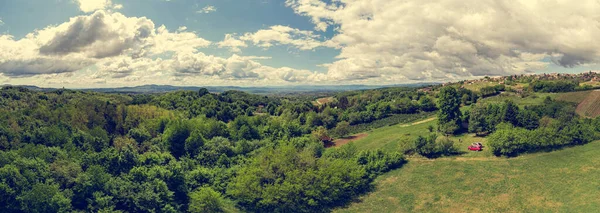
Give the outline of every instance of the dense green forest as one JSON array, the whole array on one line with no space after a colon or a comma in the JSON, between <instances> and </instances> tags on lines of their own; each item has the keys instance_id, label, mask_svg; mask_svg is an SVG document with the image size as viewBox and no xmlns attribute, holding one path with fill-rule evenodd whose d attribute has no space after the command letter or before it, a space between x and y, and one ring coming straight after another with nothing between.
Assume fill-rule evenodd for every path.
<instances>
[{"instance_id":1,"label":"dense green forest","mask_svg":"<svg viewBox=\"0 0 600 213\"><path fill-rule=\"evenodd\" d=\"M372 189L372 182L380 174L403 165L406 155L417 154L431 158L458 154L453 141L440 135L470 133L489 135L491 148L496 155L514 156L525 153L587 143L598 138L600 119L583 119L576 115L572 104L548 99L541 105L521 107L510 101L498 104L477 103L479 99L500 94L504 86L483 87L479 92L451 86L437 87L428 92L413 88L392 88L336 93L328 103L314 104L314 97L298 96L264 96L235 91L214 94L205 89L157 94L110 94L59 89L43 92L17 87L5 87L0 90L0 196L1 212L187 212L326 212L343 205ZM358 150L353 146L325 148L332 139L380 127L426 118L435 113L439 122L437 134L430 128L431 136L417 138L408 148L401 150Z\"/></svg>"},{"instance_id":2,"label":"dense green forest","mask_svg":"<svg viewBox=\"0 0 600 213\"><path fill-rule=\"evenodd\" d=\"M430 98L414 89L391 89L360 92L340 95L335 102L318 106L302 98L265 97L235 91L213 94L204 89L153 95L124 95L62 90L47 92L37 92L17 87L5 87L0 91L0 204L3 212L68 212L72 211L133 212L212 212L238 210L260 212L315 212L338 206L369 190L371 181L380 173L404 164L403 156L395 152L365 151L346 149L324 149L323 139L311 134L322 130L324 134L342 136L349 133L350 124L363 124L399 114L427 112L437 109Z\"/></svg>"}]
</instances>

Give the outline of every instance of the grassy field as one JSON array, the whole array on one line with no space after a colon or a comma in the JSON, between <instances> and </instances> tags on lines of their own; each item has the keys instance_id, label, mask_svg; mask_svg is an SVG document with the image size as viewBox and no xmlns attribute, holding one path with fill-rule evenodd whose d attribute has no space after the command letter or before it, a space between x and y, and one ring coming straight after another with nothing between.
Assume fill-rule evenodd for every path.
<instances>
[{"instance_id":1,"label":"grassy field","mask_svg":"<svg viewBox=\"0 0 600 213\"><path fill-rule=\"evenodd\" d=\"M380 148L386 150L401 150L401 147L413 142L416 137L431 134L426 127L432 125L435 132L437 121L434 116L423 121L409 124L402 124L380 128L372 131L367 132L368 136L352 142L359 150L370 149L376 149ZM481 137L477 137L473 134L463 134L456 136L451 136L450 138L455 141L455 144L460 151L466 153L460 156L463 157L476 157L493 156L486 148L481 152L469 152L467 146L474 142L482 142L485 146L486 139Z\"/></svg>"},{"instance_id":2,"label":"grassy field","mask_svg":"<svg viewBox=\"0 0 600 213\"><path fill-rule=\"evenodd\" d=\"M348 207L336 210L336 212L596 212L600 207L600 166L600 157L600 142L595 142L590 144L548 153L533 154L509 159L492 157L470 158L445 158L434 160L424 160L412 159L403 168L392 171L379 177L376 181L376 189Z\"/></svg>"},{"instance_id":3,"label":"grassy field","mask_svg":"<svg viewBox=\"0 0 600 213\"><path fill-rule=\"evenodd\" d=\"M500 103L505 101L506 100L511 100L515 102L518 106L533 105L542 104L544 99L547 97L555 98L560 94L554 93L536 93L533 95L523 98L519 97L519 95L514 93L506 92L505 93L495 96L483 99L479 102L486 103Z\"/></svg>"},{"instance_id":4,"label":"grassy field","mask_svg":"<svg viewBox=\"0 0 600 213\"><path fill-rule=\"evenodd\" d=\"M463 84L462 86L466 89L472 90L475 91L480 91L481 88L486 87L499 85L499 83L497 82L475 82L471 84Z\"/></svg>"},{"instance_id":5,"label":"grassy field","mask_svg":"<svg viewBox=\"0 0 600 213\"><path fill-rule=\"evenodd\" d=\"M575 103L579 103L583 101L592 91L593 90L590 90L586 91L572 92L566 93L562 93L558 95L557 95L556 99L558 100L570 102Z\"/></svg>"},{"instance_id":6,"label":"grassy field","mask_svg":"<svg viewBox=\"0 0 600 213\"><path fill-rule=\"evenodd\" d=\"M403 167L380 176L376 181L374 191L347 207L338 209L334 212L594 212L600 209L600 159L600 140L584 146L574 147L548 153L529 154L514 158L504 158L496 157L486 148L487 140L469 133L451 137L463 155L430 160L420 157L408 157L409 162ZM367 132L368 136L352 142L359 150L380 148L390 151L399 150L407 144L411 143L417 136L430 134L427 127L431 125L436 128L436 120L434 116L422 121L385 127ZM542 94L528 98L517 98L510 96L499 96L483 100L487 102L499 102L510 99L520 105L541 104L546 96L557 97L557 94ZM485 151L479 152L467 151L467 146L473 142L483 142Z\"/></svg>"}]
</instances>

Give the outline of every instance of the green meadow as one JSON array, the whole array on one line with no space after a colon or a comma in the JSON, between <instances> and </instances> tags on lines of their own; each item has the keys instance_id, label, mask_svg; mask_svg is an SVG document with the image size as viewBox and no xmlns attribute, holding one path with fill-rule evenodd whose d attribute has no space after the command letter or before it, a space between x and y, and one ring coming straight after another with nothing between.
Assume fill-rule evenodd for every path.
<instances>
[{"instance_id":1,"label":"green meadow","mask_svg":"<svg viewBox=\"0 0 600 213\"><path fill-rule=\"evenodd\" d=\"M374 190L348 206L338 209L334 212L514 212L597 212L600 206L600 141L581 146L566 148L557 151L523 155L515 158L496 157L485 147L487 138L477 137L472 133L449 137L455 141L455 145L463 154L456 156L433 159L409 156L409 162L401 168L391 171L377 178L374 186ZM412 143L417 136L430 134L428 126L432 126L435 132L437 122L435 116L422 121L385 127L369 131L368 136L351 143L360 150L369 150L381 148L389 151L400 150ZM486 102L499 102L509 99L522 106L541 103L546 96L554 97L557 95L537 93L535 97L519 98L512 96L498 96L483 100ZM468 151L467 146L473 142L483 142L485 151L479 152Z\"/></svg>"}]
</instances>

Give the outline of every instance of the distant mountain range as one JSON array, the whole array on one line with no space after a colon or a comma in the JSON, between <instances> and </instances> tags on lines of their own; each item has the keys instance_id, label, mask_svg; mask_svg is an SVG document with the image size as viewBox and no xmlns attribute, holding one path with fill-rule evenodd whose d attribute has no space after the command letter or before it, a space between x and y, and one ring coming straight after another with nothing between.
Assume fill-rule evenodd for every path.
<instances>
[{"instance_id":1,"label":"distant mountain range","mask_svg":"<svg viewBox=\"0 0 600 213\"><path fill-rule=\"evenodd\" d=\"M415 83L413 84L378 85L313 85L291 86L276 86L254 87L224 86L182 86L160 85L146 85L130 87L102 88L70 89L72 90L101 92L106 93L161 93L182 90L196 91L202 88L205 88L214 93L219 93L231 90L234 90L257 94L274 94L297 93L322 92L333 92L357 90L363 90L394 87L419 87L438 84L440 83ZM39 91L52 91L58 88L45 88L27 85L3 85L6 86L17 86Z\"/></svg>"}]
</instances>

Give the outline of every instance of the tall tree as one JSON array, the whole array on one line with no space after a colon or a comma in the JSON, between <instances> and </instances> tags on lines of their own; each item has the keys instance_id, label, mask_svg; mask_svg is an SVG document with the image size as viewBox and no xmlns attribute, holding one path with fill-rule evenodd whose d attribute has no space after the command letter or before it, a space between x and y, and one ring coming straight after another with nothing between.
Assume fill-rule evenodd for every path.
<instances>
[{"instance_id":1,"label":"tall tree","mask_svg":"<svg viewBox=\"0 0 600 213\"><path fill-rule=\"evenodd\" d=\"M460 97L455 88L451 87L444 87L440 90L439 97L437 102L439 110L438 117L438 127L442 131L448 133L452 133L456 131L460 128L461 121L460 119L461 115L460 108L461 101Z\"/></svg>"}]
</instances>

